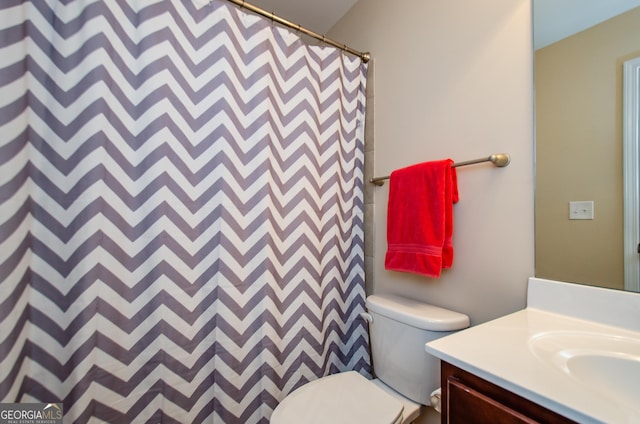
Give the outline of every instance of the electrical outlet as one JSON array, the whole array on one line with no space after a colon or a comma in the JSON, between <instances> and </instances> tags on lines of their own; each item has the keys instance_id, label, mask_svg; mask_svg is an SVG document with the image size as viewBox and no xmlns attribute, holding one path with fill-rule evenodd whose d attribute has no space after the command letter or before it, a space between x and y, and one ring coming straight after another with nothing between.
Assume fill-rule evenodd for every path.
<instances>
[{"instance_id":1,"label":"electrical outlet","mask_svg":"<svg viewBox=\"0 0 640 424\"><path fill-rule=\"evenodd\" d=\"M569 201L569 220L594 220L594 201Z\"/></svg>"}]
</instances>

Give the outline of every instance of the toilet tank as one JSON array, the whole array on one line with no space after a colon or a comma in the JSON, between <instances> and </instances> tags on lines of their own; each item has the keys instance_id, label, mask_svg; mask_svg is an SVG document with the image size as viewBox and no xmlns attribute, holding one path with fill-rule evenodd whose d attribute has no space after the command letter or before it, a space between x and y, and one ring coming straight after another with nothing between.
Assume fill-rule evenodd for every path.
<instances>
[{"instance_id":1,"label":"toilet tank","mask_svg":"<svg viewBox=\"0 0 640 424\"><path fill-rule=\"evenodd\" d=\"M372 295L367 298L367 308L373 319L369 326L373 368L377 378L393 389L410 399L421 404L430 405L429 398L432 391L440 387L440 361L426 352L425 343L453 333L469 326L469 319L467 315L394 295Z\"/></svg>"}]
</instances>

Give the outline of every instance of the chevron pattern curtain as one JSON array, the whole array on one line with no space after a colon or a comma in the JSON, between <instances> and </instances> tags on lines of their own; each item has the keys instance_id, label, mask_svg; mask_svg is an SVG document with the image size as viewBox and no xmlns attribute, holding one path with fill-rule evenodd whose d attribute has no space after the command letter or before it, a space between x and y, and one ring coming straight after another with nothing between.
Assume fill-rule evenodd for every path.
<instances>
[{"instance_id":1,"label":"chevron pattern curtain","mask_svg":"<svg viewBox=\"0 0 640 424\"><path fill-rule=\"evenodd\" d=\"M330 373L353 369L369 376L368 338L365 325L358 315L364 310L363 231L363 148L365 64L332 48L304 45L297 35L223 1L113 0L3 0L0 4L0 225L0 402L63 402L65 422L154 423L266 423L279 400L299 385Z\"/></svg>"}]
</instances>

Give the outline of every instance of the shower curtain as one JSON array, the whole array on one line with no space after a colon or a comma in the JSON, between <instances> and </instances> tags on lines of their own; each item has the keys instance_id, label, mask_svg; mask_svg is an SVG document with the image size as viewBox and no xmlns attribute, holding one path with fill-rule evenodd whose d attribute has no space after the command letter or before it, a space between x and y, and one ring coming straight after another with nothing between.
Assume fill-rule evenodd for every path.
<instances>
[{"instance_id":1,"label":"shower curtain","mask_svg":"<svg viewBox=\"0 0 640 424\"><path fill-rule=\"evenodd\" d=\"M331 47L305 45L296 34L223 1L111 0L5 0L0 3L0 236L0 402L62 402L66 422L235 423L267 422L278 401L302 383L346 369L370 375L367 328L359 314L364 311L363 230L363 147L365 63Z\"/></svg>"}]
</instances>

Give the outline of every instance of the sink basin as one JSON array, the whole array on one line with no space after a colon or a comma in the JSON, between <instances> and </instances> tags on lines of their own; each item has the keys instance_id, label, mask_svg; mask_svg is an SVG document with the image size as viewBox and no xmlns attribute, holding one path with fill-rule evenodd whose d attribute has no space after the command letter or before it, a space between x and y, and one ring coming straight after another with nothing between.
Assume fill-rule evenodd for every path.
<instances>
[{"instance_id":1,"label":"sink basin","mask_svg":"<svg viewBox=\"0 0 640 424\"><path fill-rule=\"evenodd\" d=\"M619 401L629 405L638 405L640 397L640 345L640 339L589 332L553 331L537 334L529 339L529 347L537 358L564 373L606 396L615 398Z\"/></svg>"}]
</instances>

